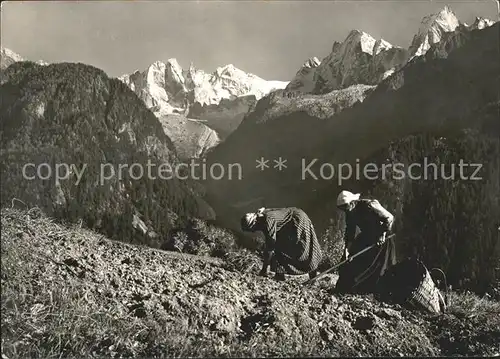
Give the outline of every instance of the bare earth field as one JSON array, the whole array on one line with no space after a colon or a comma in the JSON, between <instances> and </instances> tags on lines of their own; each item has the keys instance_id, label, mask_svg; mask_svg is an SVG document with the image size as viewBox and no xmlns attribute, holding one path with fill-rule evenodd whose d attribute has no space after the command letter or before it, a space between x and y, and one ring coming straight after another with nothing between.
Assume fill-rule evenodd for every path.
<instances>
[{"instance_id":1,"label":"bare earth field","mask_svg":"<svg viewBox=\"0 0 500 359\"><path fill-rule=\"evenodd\" d=\"M74 225L66 226L47 218L36 209L28 211L1 209L2 359L26 357L166 357L317 356L397 356L478 355L491 356L500 354L500 302L466 293L453 293L451 306L446 314L437 316L379 302L370 296L334 296L328 292L334 279L329 277L310 287L301 285L307 278L291 278L284 282L229 270L224 260L149 249L111 241L100 235Z\"/></svg>"}]
</instances>

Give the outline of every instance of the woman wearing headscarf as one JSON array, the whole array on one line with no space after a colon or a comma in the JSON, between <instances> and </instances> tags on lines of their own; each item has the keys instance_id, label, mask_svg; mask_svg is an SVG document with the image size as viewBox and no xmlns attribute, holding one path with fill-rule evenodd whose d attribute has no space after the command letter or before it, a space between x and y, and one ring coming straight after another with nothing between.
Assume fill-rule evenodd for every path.
<instances>
[{"instance_id":1,"label":"woman wearing headscarf","mask_svg":"<svg viewBox=\"0 0 500 359\"><path fill-rule=\"evenodd\" d=\"M356 257L339 268L339 277L335 290L339 292L372 293L378 290L377 285L380 279L389 267L396 264L395 242L391 237L386 240L386 233L391 230L395 217L381 205L378 200L360 199L360 194L354 194L348 191L342 191L337 197L337 207L346 213L346 226L344 238L345 246L344 259L348 259L350 254L355 254L374 244L379 245ZM355 237L357 227L361 232Z\"/></svg>"},{"instance_id":2,"label":"woman wearing headscarf","mask_svg":"<svg viewBox=\"0 0 500 359\"><path fill-rule=\"evenodd\" d=\"M308 273L310 278L316 277L318 267L322 258L322 250L316 235L314 227L311 221L304 211L295 207L288 208L262 208L254 213L247 213L241 220L241 226L244 231L252 231L250 232L262 231L265 237L265 245L263 262L263 266L260 275L267 276L267 271L270 265L272 270L275 270L275 280L285 280L285 274L299 275Z\"/></svg>"}]
</instances>

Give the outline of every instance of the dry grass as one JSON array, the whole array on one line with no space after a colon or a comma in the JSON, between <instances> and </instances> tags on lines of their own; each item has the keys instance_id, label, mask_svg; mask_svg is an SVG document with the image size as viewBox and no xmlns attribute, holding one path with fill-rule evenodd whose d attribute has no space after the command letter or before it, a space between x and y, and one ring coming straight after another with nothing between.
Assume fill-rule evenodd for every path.
<instances>
[{"instance_id":1,"label":"dry grass","mask_svg":"<svg viewBox=\"0 0 500 359\"><path fill-rule=\"evenodd\" d=\"M449 300L450 302L447 312L459 317L468 317L470 318L481 315L486 315L491 314L492 317L497 319L499 327L500 329L500 302L489 299L485 297L479 297L475 294L470 292L461 293L451 292Z\"/></svg>"},{"instance_id":2,"label":"dry grass","mask_svg":"<svg viewBox=\"0 0 500 359\"><path fill-rule=\"evenodd\" d=\"M262 265L262 260L254 253L245 249L240 250L229 253L225 260L227 269L244 273L251 273L256 274L261 269Z\"/></svg>"},{"instance_id":3,"label":"dry grass","mask_svg":"<svg viewBox=\"0 0 500 359\"><path fill-rule=\"evenodd\" d=\"M231 252L236 249L236 244L237 240L234 234L224 229L214 225L211 225L202 220L194 219L190 221L187 227L176 231L165 244L164 249L174 251L202 256L210 256L224 258Z\"/></svg>"},{"instance_id":4,"label":"dry grass","mask_svg":"<svg viewBox=\"0 0 500 359\"><path fill-rule=\"evenodd\" d=\"M341 222L337 220L336 226L330 225L321 236L321 240L324 256L323 254L323 259L320 265L320 270L325 270L340 262L342 259L343 254L345 245L343 239L343 231L338 228L343 228Z\"/></svg>"},{"instance_id":5,"label":"dry grass","mask_svg":"<svg viewBox=\"0 0 500 359\"><path fill-rule=\"evenodd\" d=\"M3 212L2 217L2 287L1 300L2 322L2 358L17 358L40 357L49 358L114 357L183 357L196 354L198 348L190 346L182 326L160 325L156 322L138 318L130 314L120 302L108 297L105 290L97 291L84 280L68 277L64 281L57 277L48 276L43 272L44 266L59 265L43 255L43 248L38 248L35 242L30 248L19 243L27 228L18 227L17 233L4 230L5 226ZM37 231L63 237L77 237L86 231L78 228L68 229L54 223L48 218L35 218ZM23 213L29 223L31 214Z\"/></svg>"},{"instance_id":6,"label":"dry grass","mask_svg":"<svg viewBox=\"0 0 500 359\"><path fill-rule=\"evenodd\" d=\"M73 242L94 241L105 238L78 226L68 228L55 222L37 210L19 212L15 210L2 209L2 260L1 264L2 280L1 306L2 316L2 359L37 357L50 358L112 357L151 358L202 357L259 357L262 353L271 352L282 355L293 355L294 348L269 349L268 344L252 339L242 342L237 338L216 337L203 334L203 311L187 317L179 317L175 322L149 317L139 317L129 310L117 297L112 296L105 284L100 287L85 278L78 278L78 273L62 278L45 269L51 266L66 266L69 271L73 271L72 267L45 255L42 243L46 240L64 238L69 239ZM28 235L35 235L32 242L27 242ZM193 330L199 334L193 336Z\"/></svg>"},{"instance_id":7,"label":"dry grass","mask_svg":"<svg viewBox=\"0 0 500 359\"><path fill-rule=\"evenodd\" d=\"M455 293L451 292L449 298L450 302L445 315L431 319L429 330L435 342L442 350L443 355L450 356L500 356L500 302L481 297L469 292L463 293Z\"/></svg>"}]
</instances>

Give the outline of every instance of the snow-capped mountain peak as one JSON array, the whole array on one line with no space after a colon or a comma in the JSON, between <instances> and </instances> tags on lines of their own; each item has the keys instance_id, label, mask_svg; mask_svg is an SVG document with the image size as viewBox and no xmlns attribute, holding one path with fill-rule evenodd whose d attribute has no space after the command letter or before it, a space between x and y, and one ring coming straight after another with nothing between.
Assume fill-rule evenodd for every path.
<instances>
[{"instance_id":1,"label":"snow-capped mountain peak","mask_svg":"<svg viewBox=\"0 0 500 359\"><path fill-rule=\"evenodd\" d=\"M158 61L157 61L148 67L147 75L147 79L148 83L153 84L164 84L164 75L166 68L166 67L165 63Z\"/></svg>"},{"instance_id":2,"label":"snow-capped mountain peak","mask_svg":"<svg viewBox=\"0 0 500 359\"><path fill-rule=\"evenodd\" d=\"M1 55L2 59L7 58L12 59L13 62L24 61L24 59L18 54L11 50L7 48L1 48Z\"/></svg>"},{"instance_id":3,"label":"snow-capped mountain peak","mask_svg":"<svg viewBox=\"0 0 500 359\"><path fill-rule=\"evenodd\" d=\"M389 49L395 47L384 39L379 39L377 40L367 33L363 31L355 29L351 31L343 43L341 43L341 46L333 46L333 51L337 50L344 49L344 52L352 49L355 50L358 45L362 52L372 55L376 55L381 52Z\"/></svg>"},{"instance_id":4,"label":"snow-capped mountain peak","mask_svg":"<svg viewBox=\"0 0 500 359\"><path fill-rule=\"evenodd\" d=\"M357 84L375 85L401 68L414 58L425 55L430 48L438 48L442 54L447 53L457 45L457 41L448 44L449 40L456 33L461 33L490 26L496 22L478 16L473 24L469 26L460 22L450 7L446 6L438 12L424 17L408 49L398 46L394 46L383 39L375 40L372 36L361 30L357 29L351 30L343 42L333 41L331 53L321 61L315 62L313 66L303 65L287 88L289 90L295 90L308 93L323 93Z\"/></svg>"},{"instance_id":5,"label":"snow-capped mountain peak","mask_svg":"<svg viewBox=\"0 0 500 359\"><path fill-rule=\"evenodd\" d=\"M372 54L373 50L376 40L371 36L363 31L355 29L350 32L341 47L345 53L359 49L363 52L368 54Z\"/></svg>"},{"instance_id":6,"label":"snow-capped mountain peak","mask_svg":"<svg viewBox=\"0 0 500 359\"><path fill-rule=\"evenodd\" d=\"M309 58L306 62L305 61L301 68L307 68L309 69L314 68L319 66L321 62L317 57L311 57L313 58Z\"/></svg>"},{"instance_id":7,"label":"snow-capped mountain peak","mask_svg":"<svg viewBox=\"0 0 500 359\"><path fill-rule=\"evenodd\" d=\"M185 85L186 81L183 69L175 58L172 58L167 61L166 65L165 82L163 86L173 94L175 94L179 91L185 91L187 90Z\"/></svg>"},{"instance_id":8,"label":"snow-capped mountain peak","mask_svg":"<svg viewBox=\"0 0 500 359\"><path fill-rule=\"evenodd\" d=\"M321 62L317 57L313 57L304 62L292 81L287 85L287 90L299 90L305 92L310 92L314 89L313 80L315 69L320 66Z\"/></svg>"},{"instance_id":9,"label":"snow-capped mountain peak","mask_svg":"<svg viewBox=\"0 0 500 359\"><path fill-rule=\"evenodd\" d=\"M131 75L124 75L119 78L138 94L154 112L157 116L186 111L186 106L190 106L197 102L203 105L218 104L222 99L253 95L258 99L264 96L272 90L285 88L288 82L278 81L268 81L239 69L232 64L219 67L211 74L195 68L192 62L188 69L184 70L175 58L169 58L166 63L159 61L154 62L142 73L137 72Z\"/></svg>"},{"instance_id":10,"label":"snow-capped mountain peak","mask_svg":"<svg viewBox=\"0 0 500 359\"><path fill-rule=\"evenodd\" d=\"M16 62L26 61L22 56L15 52L7 48L2 47L1 49L0 64L0 69L3 70L5 69L12 64ZM43 66L48 65L48 63L42 60L36 60L35 63Z\"/></svg>"},{"instance_id":11,"label":"snow-capped mountain peak","mask_svg":"<svg viewBox=\"0 0 500 359\"><path fill-rule=\"evenodd\" d=\"M176 82L184 83L183 69L175 58L171 58L167 60L166 64L166 68L169 73L174 77Z\"/></svg>"},{"instance_id":12,"label":"snow-capped mountain peak","mask_svg":"<svg viewBox=\"0 0 500 359\"><path fill-rule=\"evenodd\" d=\"M307 92L322 93L356 84L375 84L390 70L394 67L394 63L406 57L406 50L395 46L382 39L377 40L369 34L358 29L350 31L343 42L334 41L331 53L321 61L316 59L311 67L303 65L286 89Z\"/></svg>"},{"instance_id":13,"label":"snow-capped mountain peak","mask_svg":"<svg viewBox=\"0 0 500 359\"><path fill-rule=\"evenodd\" d=\"M174 67L182 69L182 68L179 63L177 59L175 58L170 58L165 62L168 64L169 64ZM157 62L159 62L158 60Z\"/></svg>"},{"instance_id":14,"label":"snow-capped mountain peak","mask_svg":"<svg viewBox=\"0 0 500 359\"><path fill-rule=\"evenodd\" d=\"M446 5L442 10L435 14L430 14L432 15L427 16L422 20L422 24L419 32L422 31L427 31L431 27L435 27L437 26L447 32L453 31L460 24L454 12Z\"/></svg>"},{"instance_id":15,"label":"snow-capped mountain peak","mask_svg":"<svg viewBox=\"0 0 500 359\"><path fill-rule=\"evenodd\" d=\"M383 51L393 48L393 45L383 39L380 39L375 42L372 52L373 55L376 55Z\"/></svg>"},{"instance_id":16,"label":"snow-capped mountain peak","mask_svg":"<svg viewBox=\"0 0 500 359\"><path fill-rule=\"evenodd\" d=\"M440 12L424 17L417 33L413 39L409 49L410 53L410 59L416 56L424 55L433 43L434 44L440 41L444 33L449 32L453 32L460 24L460 23L453 11L446 5Z\"/></svg>"},{"instance_id":17,"label":"snow-capped mountain peak","mask_svg":"<svg viewBox=\"0 0 500 359\"><path fill-rule=\"evenodd\" d=\"M232 64L228 64L222 67L218 67L215 72L215 73L219 74L223 74L225 73L229 74L238 73L242 73L244 72L238 69Z\"/></svg>"},{"instance_id":18,"label":"snow-capped mountain peak","mask_svg":"<svg viewBox=\"0 0 500 359\"><path fill-rule=\"evenodd\" d=\"M219 78L226 78L234 80L238 79L243 82L245 82L251 79L258 78L258 77L252 74L246 72L237 68L233 64L229 64L222 67L217 68L212 75L214 79Z\"/></svg>"},{"instance_id":19,"label":"snow-capped mountain peak","mask_svg":"<svg viewBox=\"0 0 500 359\"><path fill-rule=\"evenodd\" d=\"M132 89L145 103L159 119L163 126L165 132L172 140L182 158L198 157L221 141L219 134L205 124L187 117L192 108L199 108L202 116L204 110L208 110L208 106L213 111L213 107L219 105L223 99L236 100L247 96L255 101L266 95L273 90L285 88L288 82L276 81L267 81L253 74L247 73L231 64L220 67L210 74L198 69L191 62L188 69L183 69L176 58L169 58L166 62L158 61L154 62L143 72L137 71L130 75L123 75L119 79ZM221 111L215 111L217 120L222 117L234 114L242 117L244 113L240 114L251 107L253 101L235 103L234 109L221 106ZM225 131L225 136L232 131L236 126L226 121L214 121Z\"/></svg>"}]
</instances>

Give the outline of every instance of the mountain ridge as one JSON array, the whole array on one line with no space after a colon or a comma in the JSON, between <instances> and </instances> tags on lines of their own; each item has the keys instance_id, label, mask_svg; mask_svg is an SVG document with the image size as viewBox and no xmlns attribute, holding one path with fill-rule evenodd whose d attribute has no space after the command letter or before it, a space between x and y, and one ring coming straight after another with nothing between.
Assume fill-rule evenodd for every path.
<instances>
[{"instance_id":1,"label":"mountain ridge","mask_svg":"<svg viewBox=\"0 0 500 359\"><path fill-rule=\"evenodd\" d=\"M161 120L163 127L170 136L179 136L182 132L192 139L186 141L179 137L173 138L177 148L183 160L197 158L226 137L237 127L245 115L258 99L276 89L284 88L288 83L283 81L267 81L253 74L244 72L231 64L220 66L210 73L197 69L191 63L188 69L183 69L176 58L169 58L166 62L155 61L144 71L137 70L129 74L123 75L117 78L124 83L137 94L149 109ZM2 48L2 71L12 64L26 59L8 48ZM184 115L184 120L177 116L168 117L175 114ZM192 124L180 130L181 124ZM196 125L192 125L193 120L199 119ZM46 65L46 62L38 61L37 63ZM167 118L174 119L171 123Z\"/></svg>"},{"instance_id":2,"label":"mountain ridge","mask_svg":"<svg viewBox=\"0 0 500 359\"><path fill-rule=\"evenodd\" d=\"M251 73L245 72L237 68L232 63L217 68L211 73L207 73L202 70L196 69L192 63L188 69L183 69L174 57L165 62L156 61L144 71L137 70L130 75L126 74L118 78L125 83L141 97L145 96L144 91L149 86L155 90L149 93L151 100L146 96L144 100L157 116L173 113L175 111L185 111L187 107L198 103L202 106L217 104L223 99L232 99L236 97L253 95L258 99L275 89L283 88L289 83L282 81L267 81ZM179 97L183 100L178 101Z\"/></svg>"},{"instance_id":3,"label":"mountain ridge","mask_svg":"<svg viewBox=\"0 0 500 359\"><path fill-rule=\"evenodd\" d=\"M297 90L307 93L320 94L357 84L376 85L399 69L405 66L415 58L422 56L434 45L440 42L442 38L453 32L467 32L493 25L495 21L479 17L470 25L460 22L450 7L446 6L437 13L426 16L422 19L416 34L414 35L408 48L393 45L383 39L377 40L367 33L359 29L351 30L342 42L334 41L330 54L318 63L313 69L305 72L302 66L288 86L286 90Z\"/></svg>"}]
</instances>

